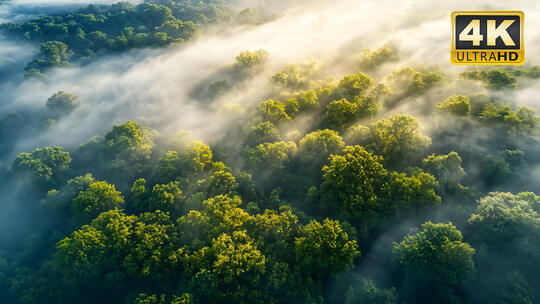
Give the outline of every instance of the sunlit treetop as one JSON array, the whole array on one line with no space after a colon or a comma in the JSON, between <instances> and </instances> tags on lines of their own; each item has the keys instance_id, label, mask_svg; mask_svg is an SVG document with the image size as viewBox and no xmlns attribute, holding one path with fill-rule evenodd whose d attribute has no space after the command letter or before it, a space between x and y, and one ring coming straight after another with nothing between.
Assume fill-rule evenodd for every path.
<instances>
[{"instance_id":1,"label":"sunlit treetop","mask_svg":"<svg viewBox=\"0 0 540 304\"><path fill-rule=\"evenodd\" d=\"M431 143L431 139L419 132L420 126L419 122L413 117L401 114L397 114L386 119L380 120L371 125L367 147L383 157L386 164L392 167L408 163L423 152Z\"/></svg>"},{"instance_id":2,"label":"sunlit treetop","mask_svg":"<svg viewBox=\"0 0 540 304\"><path fill-rule=\"evenodd\" d=\"M22 153L18 154L12 164L12 172L18 176L28 178L32 181L38 183L48 183L53 181L58 175L67 170L72 160L69 153L64 151L62 147L45 147L36 149L30 153Z\"/></svg>"},{"instance_id":3,"label":"sunlit treetop","mask_svg":"<svg viewBox=\"0 0 540 304\"><path fill-rule=\"evenodd\" d=\"M505 71L498 69L493 69L489 70L483 70L481 71L477 70L467 71L460 74L463 78L480 81L485 87L491 89L495 90L510 89L515 89L518 85L514 76L511 72Z\"/></svg>"},{"instance_id":4,"label":"sunlit treetop","mask_svg":"<svg viewBox=\"0 0 540 304\"><path fill-rule=\"evenodd\" d=\"M359 65L360 69L371 70L375 69L385 63L399 61L400 57L399 53L395 47L387 45L381 47L375 51L370 51L369 49L363 50Z\"/></svg>"},{"instance_id":5,"label":"sunlit treetop","mask_svg":"<svg viewBox=\"0 0 540 304\"><path fill-rule=\"evenodd\" d=\"M437 104L435 108L437 112L444 112L452 114L459 116L464 116L469 114L471 110L470 107L470 102L468 97L461 95L455 95L457 96L452 96L442 102Z\"/></svg>"},{"instance_id":6,"label":"sunlit treetop","mask_svg":"<svg viewBox=\"0 0 540 304\"><path fill-rule=\"evenodd\" d=\"M259 65L263 65L267 61L269 54L266 50L257 50L252 52L250 51L244 51L239 54L236 58L235 68L242 70L246 69L250 69L254 67Z\"/></svg>"},{"instance_id":7,"label":"sunlit treetop","mask_svg":"<svg viewBox=\"0 0 540 304\"><path fill-rule=\"evenodd\" d=\"M410 67L405 67L401 69L393 71L391 75L386 78L386 83L392 94L387 95L384 101L386 107L391 108L397 105L397 103L406 98L420 96L430 89L442 84L445 79L442 74L435 72L419 72Z\"/></svg>"},{"instance_id":8,"label":"sunlit treetop","mask_svg":"<svg viewBox=\"0 0 540 304\"><path fill-rule=\"evenodd\" d=\"M326 129L324 130L317 130L306 135L300 140L299 145L299 152L303 155L302 157L312 158L315 157L327 158L331 154L339 154L344 147L344 143L342 139L336 131Z\"/></svg>"}]
</instances>

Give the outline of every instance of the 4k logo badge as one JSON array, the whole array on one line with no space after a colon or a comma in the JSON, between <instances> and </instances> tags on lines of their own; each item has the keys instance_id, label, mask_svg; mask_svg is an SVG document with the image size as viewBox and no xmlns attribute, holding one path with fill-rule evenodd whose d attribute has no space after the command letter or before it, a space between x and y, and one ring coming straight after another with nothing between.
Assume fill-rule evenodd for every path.
<instances>
[{"instance_id":1,"label":"4k logo badge","mask_svg":"<svg viewBox=\"0 0 540 304\"><path fill-rule=\"evenodd\" d=\"M523 32L524 20L524 14L520 11L459 11L452 13L452 33L451 60L453 64L464 65L512 65L523 64L525 55L524 50Z\"/></svg>"}]
</instances>

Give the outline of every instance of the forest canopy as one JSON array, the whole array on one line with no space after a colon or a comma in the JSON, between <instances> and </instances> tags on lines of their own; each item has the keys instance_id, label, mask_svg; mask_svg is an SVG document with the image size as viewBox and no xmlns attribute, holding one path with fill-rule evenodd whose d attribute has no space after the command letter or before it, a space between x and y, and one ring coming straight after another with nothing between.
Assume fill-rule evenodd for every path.
<instances>
[{"instance_id":1,"label":"forest canopy","mask_svg":"<svg viewBox=\"0 0 540 304\"><path fill-rule=\"evenodd\" d=\"M540 189L537 182L540 165L540 120L533 102L528 100L540 75L540 67L469 67L456 71L413 61L399 43L387 42L351 44L334 37L337 48L299 59L289 54L300 39L291 28L292 39L258 46L256 35L268 35L287 18L310 20L301 12L271 1L249 7L242 1L147 0L138 2L80 5L12 19L0 25L0 32L15 43L33 46L35 51L19 69L20 80L0 81L10 102L0 108L0 269L0 302L13 304L94 303L159 304L252 303L358 304L429 303L538 303L540 294ZM117 79L101 73L117 62L129 62L134 68L115 72Z\"/></svg>"}]
</instances>

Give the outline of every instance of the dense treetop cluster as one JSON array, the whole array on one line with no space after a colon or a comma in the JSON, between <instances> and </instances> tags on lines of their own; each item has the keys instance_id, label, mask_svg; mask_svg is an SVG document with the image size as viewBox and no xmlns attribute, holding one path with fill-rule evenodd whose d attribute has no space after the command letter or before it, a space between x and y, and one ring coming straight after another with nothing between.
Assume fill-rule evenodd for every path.
<instances>
[{"instance_id":1,"label":"dense treetop cluster","mask_svg":"<svg viewBox=\"0 0 540 304\"><path fill-rule=\"evenodd\" d=\"M38 16L27 22L2 24L0 29L8 33L12 37L40 43L40 53L25 68L27 77L34 77L43 78L47 76L42 73L53 67L60 67L69 65L73 61L86 62L105 53L120 52L136 48L159 47L191 40L206 25L214 23L231 21L234 17L232 12L222 0L192 1L147 0L137 6L128 2L120 2L110 5L89 5L74 12L52 15L46 15Z\"/></svg>"}]
</instances>

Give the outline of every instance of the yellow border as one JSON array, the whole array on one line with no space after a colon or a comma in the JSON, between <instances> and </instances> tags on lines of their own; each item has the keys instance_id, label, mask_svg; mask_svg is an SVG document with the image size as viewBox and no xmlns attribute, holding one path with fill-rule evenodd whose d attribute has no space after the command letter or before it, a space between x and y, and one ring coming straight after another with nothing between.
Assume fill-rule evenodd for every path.
<instances>
[{"instance_id":1,"label":"yellow border","mask_svg":"<svg viewBox=\"0 0 540 304\"><path fill-rule=\"evenodd\" d=\"M524 34L524 15L523 11L519 11L456 11L452 12L451 17L452 28L451 55L451 63L455 65L520 65L524 63L525 59ZM519 16L520 18L521 35L520 39L520 49L518 50L522 52L522 60L518 62L514 62L510 63L508 62L488 63L486 62L472 63L454 62L452 54L456 51L455 46L456 43L455 38L455 20L457 15L506 15ZM493 49L488 50L477 50L480 51L505 51L507 50Z\"/></svg>"}]
</instances>

